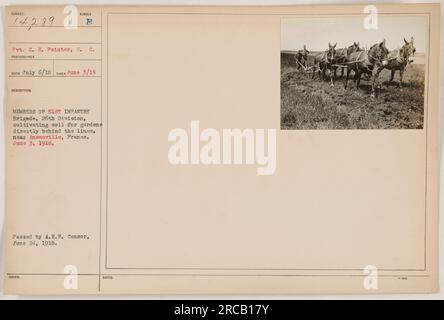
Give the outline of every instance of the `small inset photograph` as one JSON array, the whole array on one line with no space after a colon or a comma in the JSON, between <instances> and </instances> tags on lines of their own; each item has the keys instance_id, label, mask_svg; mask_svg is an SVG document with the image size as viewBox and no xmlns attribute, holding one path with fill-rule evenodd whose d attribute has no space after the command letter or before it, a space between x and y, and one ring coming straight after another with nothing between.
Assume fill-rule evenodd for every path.
<instances>
[{"instance_id":1,"label":"small inset photograph","mask_svg":"<svg viewBox=\"0 0 444 320\"><path fill-rule=\"evenodd\" d=\"M422 129L424 125L425 77L427 64L428 30L428 18L423 15L408 15L404 16L379 14L370 26L364 22L365 16L290 17L281 20L281 103L281 129Z\"/></svg>"}]
</instances>

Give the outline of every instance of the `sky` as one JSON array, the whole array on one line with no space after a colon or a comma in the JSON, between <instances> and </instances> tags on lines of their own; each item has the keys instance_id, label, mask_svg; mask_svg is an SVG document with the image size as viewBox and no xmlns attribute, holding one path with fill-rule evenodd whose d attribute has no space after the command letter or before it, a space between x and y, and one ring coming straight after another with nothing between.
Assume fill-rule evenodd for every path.
<instances>
[{"instance_id":1,"label":"sky","mask_svg":"<svg viewBox=\"0 0 444 320\"><path fill-rule=\"evenodd\" d=\"M422 15L398 16L378 15L378 28L368 30L364 28L363 20L365 16L319 17L295 17L283 18L281 24L281 50L300 50L305 43L308 50L319 51L328 49L328 41L332 44L337 43L337 48L345 47L350 45L355 41L359 41L361 47L365 47L369 48L374 44L382 41L385 37L387 49L391 50L402 47L404 36L409 42L412 35L414 38L414 45L417 52L425 52L428 40L428 20L426 16Z\"/></svg>"}]
</instances>

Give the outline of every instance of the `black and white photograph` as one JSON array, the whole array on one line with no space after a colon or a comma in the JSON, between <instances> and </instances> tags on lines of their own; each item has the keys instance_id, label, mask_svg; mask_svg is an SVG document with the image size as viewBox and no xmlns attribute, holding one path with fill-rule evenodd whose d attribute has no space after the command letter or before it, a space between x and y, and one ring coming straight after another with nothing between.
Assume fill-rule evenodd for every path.
<instances>
[{"instance_id":1,"label":"black and white photograph","mask_svg":"<svg viewBox=\"0 0 444 320\"><path fill-rule=\"evenodd\" d=\"M281 19L281 129L422 129L424 125L424 109L426 76L427 72L428 20L425 15L380 15L373 25L366 25L366 16L352 16L292 17Z\"/></svg>"}]
</instances>

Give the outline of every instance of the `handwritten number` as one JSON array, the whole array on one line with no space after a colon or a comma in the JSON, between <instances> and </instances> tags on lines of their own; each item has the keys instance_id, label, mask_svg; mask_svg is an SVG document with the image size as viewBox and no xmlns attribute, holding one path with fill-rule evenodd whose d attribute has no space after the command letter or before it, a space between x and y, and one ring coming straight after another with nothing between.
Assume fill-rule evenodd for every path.
<instances>
[{"instance_id":1,"label":"handwritten number","mask_svg":"<svg viewBox=\"0 0 444 320\"><path fill-rule=\"evenodd\" d=\"M14 20L13 25L17 25L18 24L22 26L27 27L27 31L29 31L32 27L37 26L39 25L43 27L47 26L51 26L54 24L55 20L55 16L45 17L40 17L42 18L36 17L31 17L25 16L27 17L16 17Z\"/></svg>"},{"instance_id":2,"label":"handwritten number","mask_svg":"<svg viewBox=\"0 0 444 320\"><path fill-rule=\"evenodd\" d=\"M28 28L28 32L33 26L37 25L37 19L36 18L32 18L32 22L30 26Z\"/></svg>"}]
</instances>

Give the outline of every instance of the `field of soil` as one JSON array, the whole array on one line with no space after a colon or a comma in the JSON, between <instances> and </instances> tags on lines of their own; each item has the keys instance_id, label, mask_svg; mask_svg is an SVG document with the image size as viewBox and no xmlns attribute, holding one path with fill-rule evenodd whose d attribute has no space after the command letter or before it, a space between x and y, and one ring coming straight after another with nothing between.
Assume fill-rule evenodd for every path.
<instances>
[{"instance_id":1,"label":"field of soil","mask_svg":"<svg viewBox=\"0 0 444 320\"><path fill-rule=\"evenodd\" d=\"M385 84L390 79L390 70L383 70L380 75L380 81L382 85L377 98L370 97L371 82L363 78L358 89L352 79L353 71L348 83L348 88L344 89L344 78L340 77L342 71L338 70L335 85L331 87L329 81L320 79L317 75L313 80L309 74L297 69L294 60L287 54L281 53L281 129L423 129L424 101L424 87L425 65L416 62L407 66L403 79L403 91L398 86L399 72L396 73L393 83L388 89Z\"/></svg>"}]
</instances>

